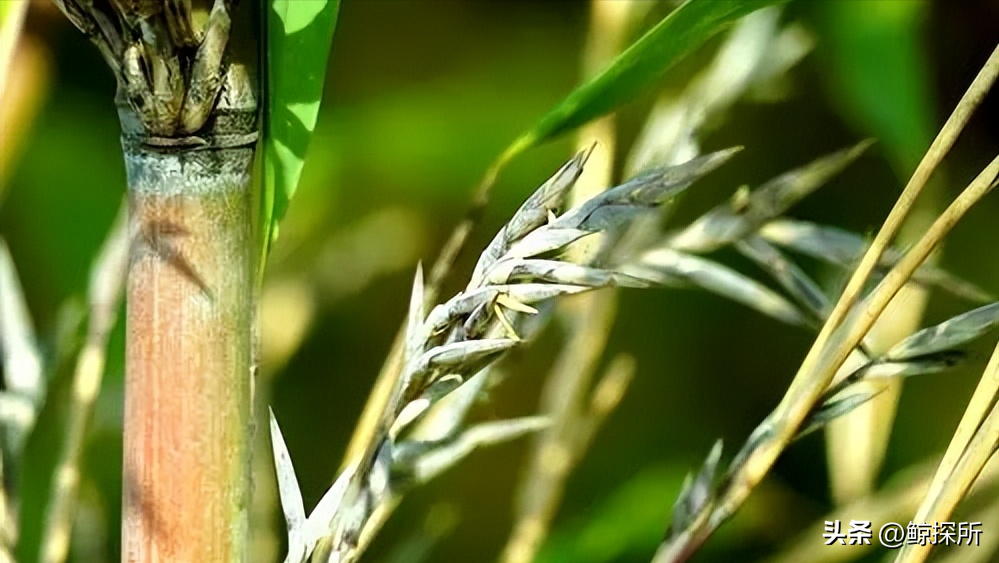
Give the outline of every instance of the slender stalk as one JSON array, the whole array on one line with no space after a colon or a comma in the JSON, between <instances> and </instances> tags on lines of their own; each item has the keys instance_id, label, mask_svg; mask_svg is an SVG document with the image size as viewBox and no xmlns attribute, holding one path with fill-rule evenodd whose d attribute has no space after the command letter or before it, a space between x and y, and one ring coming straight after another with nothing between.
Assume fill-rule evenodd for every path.
<instances>
[{"instance_id":1,"label":"slender stalk","mask_svg":"<svg viewBox=\"0 0 999 563\"><path fill-rule=\"evenodd\" d=\"M978 477L989 458L994 457L999 439L999 403L995 402L999 389L999 343L997 345L975 392L934 476L928 492L915 515L914 522L934 522L945 521L950 517L959 501L964 498L968 490ZM928 557L932 544L922 545L905 545L894 561L901 563L920 563ZM991 402L991 413L988 407Z\"/></svg>"},{"instance_id":2,"label":"slender stalk","mask_svg":"<svg viewBox=\"0 0 999 563\"><path fill-rule=\"evenodd\" d=\"M911 275L965 212L991 189L999 166L999 158L993 161L948 208L914 247L892 270L869 298L859 316L848 318L870 276L934 170L953 144L974 110L981 102L999 74L999 47L996 48L935 139L852 276L839 300L805 358L783 399L764 423L759 426L739 459L739 465L733 467L716 502L708 504L674 540L662 545L654 559L657 563L685 561L712 533L740 507L796 434L799 427L825 391L838 368Z\"/></svg>"},{"instance_id":3,"label":"slender stalk","mask_svg":"<svg viewBox=\"0 0 999 563\"><path fill-rule=\"evenodd\" d=\"M958 549L953 549L943 552L935 559L935 563L989 563L996 560L996 556L999 555L999 535L986 533L970 552ZM999 501L995 501L984 507L963 517L965 522L981 522L984 530L993 530L999 528ZM989 466L994 468L997 464ZM981 479L976 483L982 483Z\"/></svg>"},{"instance_id":4,"label":"slender stalk","mask_svg":"<svg viewBox=\"0 0 999 563\"><path fill-rule=\"evenodd\" d=\"M30 35L22 33L7 67L0 69L0 75L6 73L17 78L7 82L0 97L0 176L0 205L2 205L11 186L9 180L28 137L28 132L43 106L44 96L52 80L53 70L52 57L48 46L42 41Z\"/></svg>"},{"instance_id":5,"label":"slender stalk","mask_svg":"<svg viewBox=\"0 0 999 563\"><path fill-rule=\"evenodd\" d=\"M7 80L11 74L10 69L27 10L29 2L17 2L9 5L6 16L0 29L0 99L2 99L6 90Z\"/></svg>"},{"instance_id":6,"label":"slender stalk","mask_svg":"<svg viewBox=\"0 0 999 563\"><path fill-rule=\"evenodd\" d=\"M933 507L928 522L943 522L950 521L955 509L959 502L967 496L968 492L979 477L990 459L995 457L996 450L999 445L999 403L994 407L962 457L939 497L933 500ZM906 544L895 560L896 563L923 563L927 558L936 543L927 543L923 545Z\"/></svg>"},{"instance_id":7,"label":"slender stalk","mask_svg":"<svg viewBox=\"0 0 999 563\"><path fill-rule=\"evenodd\" d=\"M824 390L836 372L898 292L944 237L972 206L996 186L995 180L999 170L999 157L996 157L937 219L920 240L888 274L859 308L847 318L841 329L832 335L834 339L817 358L815 365L807 372L804 365L799 370L799 376L822 381ZM797 431L801 423L784 409L791 409L791 413L803 407L797 404L787 404L795 391L793 383L784 400L770 417L759 426L733 464L717 500L708 504L691 520L692 524L670 542L662 544L653 561L657 563L684 561L724 522L736 512L767 473L772 464L794 436L784 436L789 427ZM817 400L810 397L800 397L813 409Z\"/></svg>"},{"instance_id":8,"label":"slender stalk","mask_svg":"<svg viewBox=\"0 0 999 563\"><path fill-rule=\"evenodd\" d=\"M999 47L993 53L923 158L871 245L854 272L848 284L806 357L785 398L775 411L775 419L790 422L781 426L779 434L789 439L794 435L794 431L807 414L811 404L824 390L831 378L831 373L826 377L812 375L820 365L820 361L834 332L846 319L849 312L860 297L863 288L887 247L896 234L919 194L942 159L953 145L974 109L980 104L999 72ZM991 183L991 179L986 179L985 184Z\"/></svg>"},{"instance_id":9,"label":"slender stalk","mask_svg":"<svg viewBox=\"0 0 999 563\"><path fill-rule=\"evenodd\" d=\"M0 563L14 563L13 553L17 538L17 530L14 525L6 524L0 527ZM0 521L7 523L17 521L6 492L5 487L0 486ZM4 478L2 457L0 459L0 481Z\"/></svg>"},{"instance_id":10,"label":"slender stalk","mask_svg":"<svg viewBox=\"0 0 999 563\"><path fill-rule=\"evenodd\" d=\"M251 455L251 398L252 254L250 178L256 109L249 81L231 66L213 116L197 137L176 139L179 146L154 146L129 105L119 105L131 206L132 252L127 287L127 331L125 396L123 560L133 562L172 561L246 561Z\"/></svg>"},{"instance_id":11,"label":"slender stalk","mask_svg":"<svg viewBox=\"0 0 999 563\"><path fill-rule=\"evenodd\" d=\"M608 412L592 413L589 397L596 369L603 355L616 314L617 293L613 289L581 296L571 302L560 304L558 312L568 329L566 340L544 385L539 410L552 422L536 436L521 478L515 503L515 519L510 535L499 558L502 563L526 563L533 560L546 537L563 498L566 480L587 450L594 434ZM609 114L583 127L577 135L577 149L590 151L587 166L568 195L571 205L578 205L612 186L616 137L615 117ZM582 62L582 73L587 78L594 76L620 52L633 2L617 0L591 0L590 5L590 25ZM567 255L580 262L591 261L598 251L602 234L577 242L567 250ZM602 380L619 382L620 387L626 387L633 371L632 362L625 362L628 366L614 371L627 373ZM600 150L589 150L594 144L600 144ZM625 389L619 388L617 400L623 395Z\"/></svg>"},{"instance_id":12,"label":"slender stalk","mask_svg":"<svg viewBox=\"0 0 999 563\"><path fill-rule=\"evenodd\" d=\"M67 406L68 411L66 436L61 448L45 523L42 561L46 563L61 563L67 559L81 476L79 464L83 453L88 425L102 382L106 360L108 339L116 321L123 291L128 258L128 235L123 207L93 266L88 290L89 298L89 317L86 341L77 359L73 376L72 396Z\"/></svg>"},{"instance_id":13,"label":"slender stalk","mask_svg":"<svg viewBox=\"0 0 999 563\"><path fill-rule=\"evenodd\" d=\"M904 384L904 378L889 379L863 383L877 395L850 413L830 422L826 429L826 454L831 496L839 506L873 491L885 455L897 406ZM910 282L898 294L872 328L865 341L872 352L884 352L903 338L919 329L929 294L928 290ZM848 375L851 363L847 362L836 374Z\"/></svg>"},{"instance_id":14,"label":"slender stalk","mask_svg":"<svg viewBox=\"0 0 999 563\"><path fill-rule=\"evenodd\" d=\"M825 522L838 520L847 522L861 514L863 519L876 523L907 521L917 508L929 486L933 473L933 463L928 461L905 469L894 475L882 489L851 501L826 514L786 543L774 556L766 559L766 563L795 563L805 561L812 563L843 563L857 559L878 547L876 541L869 545L861 544L841 546L827 546L821 540ZM993 464L986 467L971 492L969 500L987 498L999 481L999 465Z\"/></svg>"},{"instance_id":15,"label":"slender stalk","mask_svg":"<svg viewBox=\"0 0 999 563\"><path fill-rule=\"evenodd\" d=\"M369 395L347 447L341 466L341 470L364 455L365 449L374 439L380 417L389 403L392 391L398 383L403 367L403 348L405 333L405 324L398 331ZM484 213L491 192L500 170L513 155L508 150L490 165L477 187L468 210L460 222L449 235L432 267L425 293L425 306L431 306L436 302L441 286L450 273L455 262L463 250L474 227Z\"/></svg>"},{"instance_id":16,"label":"slender stalk","mask_svg":"<svg viewBox=\"0 0 999 563\"><path fill-rule=\"evenodd\" d=\"M976 432L987 415L990 405L995 402L999 391L999 344L998 344L967 406L964 414L939 465L926 497L930 499L938 498L945 487L947 480L954 472L962 455L966 451ZM933 505L928 502L920 507L915 518L920 521L928 517Z\"/></svg>"}]
</instances>

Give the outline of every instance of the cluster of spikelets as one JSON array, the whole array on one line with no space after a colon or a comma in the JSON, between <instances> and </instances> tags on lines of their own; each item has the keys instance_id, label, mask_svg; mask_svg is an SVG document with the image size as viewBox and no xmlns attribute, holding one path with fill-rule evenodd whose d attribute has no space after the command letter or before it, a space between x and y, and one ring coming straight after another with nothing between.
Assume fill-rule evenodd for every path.
<instances>
[{"instance_id":1,"label":"cluster of spikelets","mask_svg":"<svg viewBox=\"0 0 999 563\"><path fill-rule=\"evenodd\" d=\"M682 229L658 235L636 234L643 221L698 180L727 161L738 149L715 152L678 165L652 169L561 214L567 195L580 175L589 151L578 154L527 199L481 254L465 290L425 313L422 270L417 269L407 322L403 368L365 453L347 466L307 518L291 460L273 414L271 430L280 495L289 530L289 552L285 562L354 562L408 487L428 481L478 447L514 438L544 427L545 419L536 416L466 426L466 416L483 387L488 365L535 333L546 317L546 305L555 298L604 287L695 286L728 297L788 323L809 327L821 325L831 306L821 287L784 255L783 247L846 267L867 247L863 238L831 227L777 218L851 162L868 146L865 142L782 175L753 190L739 190L733 198ZM864 349L854 351L865 359L862 367L839 379L807 421L801 434L809 433L872 398L871 392L850 392L852 384L864 379L940 371L961 356L956 348L999 323L999 304L992 304L915 334L879 357L870 357ZM672 530L681 529L710 496L721 451L719 444L676 502ZM781 292L701 255L731 244L773 278ZM984 292L926 265L913 279L980 300ZM578 240L602 232L601 250L586 263L574 263L565 249ZM900 253L888 253L884 266L889 267Z\"/></svg>"},{"instance_id":2,"label":"cluster of spikelets","mask_svg":"<svg viewBox=\"0 0 999 563\"><path fill-rule=\"evenodd\" d=\"M289 524L289 561L306 561L315 548L314 561L348 561L355 558L376 512L389 509L408 485L425 482L479 446L509 439L542 427L545 420L535 417L486 423L464 429L462 421L475 399L474 389L481 385L481 371L504 352L520 344L532 330L529 321L551 299L611 285L644 286L650 281L592 264L573 264L556 253L586 235L622 229L637 215L662 205L732 156L734 149L708 155L680 165L653 170L559 215L568 194L581 173L589 152L577 154L528 199L481 254L466 290L425 314L422 272L418 270L413 289L405 339L404 366L367 452L340 475L309 517L305 518L294 472L276 424L272 418L272 431L282 504Z\"/></svg>"}]
</instances>

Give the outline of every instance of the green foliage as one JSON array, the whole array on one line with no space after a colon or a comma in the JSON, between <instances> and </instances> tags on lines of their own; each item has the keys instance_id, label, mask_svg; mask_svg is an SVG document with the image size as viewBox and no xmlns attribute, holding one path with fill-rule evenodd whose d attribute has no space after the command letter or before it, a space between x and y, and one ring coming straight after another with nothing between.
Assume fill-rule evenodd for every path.
<instances>
[{"instance_id":1,"label":"green foliage","mask_svg":"<svg viewBox=\"0 0 999 563\"><path fill-rule=\"evenodd\" d=\"M515 140L499 159L501 163L527 149L612 111L654 85L673 64L741 17L766 6L782 3L787 0L688 0L670 14L622 53L604 70L590 81L577 88L530 129Z\"/></svg>"},{"instance_id":2,"label":"green foliage","mask_svg":"<svg viewBox=\"0 0 999 563\"><path fill-rule=\"evenodd\" d=\"M329 51L339 10L339 0L270 0L266 14L266 109L263 127L263 166L264 174L259 226L262 250L259 267L262 271L270 246L277 236L279 221L283 218L299 181L308 145L318 117Z\"/></svg>"},{"instance_id":3,"label":"green foliage","mask_svg":"<svg viewBox=\"0 0 999 563\"><path fill-rule=\"evenodd\" d=\"M852 2L824 2L815 4L816 20L826 40L820 47L820 52L828 62L829 81L836 94L836 101L850 119L884 144L900 176L907 176L919 160L934 135L933 96L931 90L931 72L924 49L924 38L928 21L929 3L921 1L909 2L879 2L871 4Z\"/></svg>"},{"instance_id":4,"label":"green foliage","mask_svg":"<svg viewBox=\"0 0 999 563\"><path fill-rule=\"evenodd\" d=\"M675 498L681 488L686 468L679 466L657 466L646 468L599 501L586 516L573 519L547 541L537 559L538 563L560 563L573 561L579 563L608 563L629 558L647 557L661 540L671 509L669 499ZM659 498L661 502L649 502Z\"/></svg>"}]
</instances>

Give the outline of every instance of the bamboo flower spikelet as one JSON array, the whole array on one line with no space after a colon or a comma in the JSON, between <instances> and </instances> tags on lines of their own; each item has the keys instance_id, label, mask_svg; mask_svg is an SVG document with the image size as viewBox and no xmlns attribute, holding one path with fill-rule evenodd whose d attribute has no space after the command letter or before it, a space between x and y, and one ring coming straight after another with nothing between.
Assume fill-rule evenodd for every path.
<instances>
[{"instance_id":1,"label":"bamboo flower spikelet","mask_svg":"<svg viewBox=\"0 0 999 563\"><path fill-rule=\"evenodd\" d=\"M651 281L594 264L572 264L556 253L576 241L593 233L624 229L635 217L656 209L729 159L737 150L732 149L704 156L676 166L653 169L558 216L567 195L580 174L590 151L579 153L530 196L481 254L466 290L424 314L422 269L417 269L406 330L404 367L374 437L363 456L349 464L306 519L294 471L276 421L272 418L272 439L281 497L289 529L288 563L314 561L342 563L356 560L384 518L407 487L427 481L449 467L478 446L509 439L542 427L545 420L534 417L487 423L465 429L460 428L470 403L441 401L474 379L502 354L521 343L526 321L551 299L613 285L640 287L651 285ZM420 424L430 411L440 407L456 411L444 417L449 423L434 429L432 439L421 436Z\"/></svg>"}]
</instances>

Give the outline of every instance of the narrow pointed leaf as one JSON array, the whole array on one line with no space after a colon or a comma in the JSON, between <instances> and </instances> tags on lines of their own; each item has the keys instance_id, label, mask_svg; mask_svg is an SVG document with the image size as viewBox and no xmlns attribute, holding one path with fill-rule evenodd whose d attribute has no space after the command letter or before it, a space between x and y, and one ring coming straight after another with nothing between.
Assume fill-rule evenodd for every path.
<instances>
[{"instance_id":1,"label":"narrow pointed leaf","mask_svg":"<svg viewBox=\"0 0 999 563\"><path fill-rule=\"evenodd\" d=\"M279 497L289 532L299 529L306 519L303 502L292 461L277 421L273 412L269 407L270 432L275 469L277 476Z\"/></svg>"},{"instance_id":2,"label":"narrow pointed leaf","mask_svg":"<svg viewBox=\"0 0 999 563\"><path fill-rule=\"evenodd\" d=\"M559 250L584 237L594 233L589 230L570 228L560 228L552 227L535 230L511 246L505 256L509 258L526 258L540 255Z\"/></svg>"},{"instance_id":3,"label":"narrow pointed leaf","mask_svg":"<svg viewBox=\"0 0 999 563\"><path fill-rule=\"evenodd\" d=\"M428 351L416 361L415 373L419 374L432 369L458 370L463 366L473 364L484 358L504 351L518 344L518 342L510 339L502 338L465 341L442 345Z\"/></svg>"},{"instance_id":4,"label":"narrow pointed leaf","mask_svg":"<svg viewBox=\"0 0 999 563\"><path fill-rule=\"evenodd\" d=\"M544 224L548 218L548 214L561 208L565 198L583 171L583 167L591 152L591 150L577 152L574 158L565 164L547 181L524 202L508 223L504 225L482 253L475 267L468 288L473 288L478 286L485 271L509 249L510 245Z\"/></svg>"},{"instance_id":5,"label":"narrow pointed leaf","mask_svg":"<svg viewBox=\"0 0 999 563\"><path fill-rule=\"evenodd\" d=\"M906 377L941 372L954 366L966 358L966 354L960 351L952 350L945 350L902 360L896 360L884 359L876 361L866 368L863 378L867 379L901 377Z\"/></svg>"},{"instance_id":6,"label":"narrow pointed leaf","mask_svg":"<svg viewBox=\"0 0 999 563\"><path fill-rule=\"evenodd\" d=\"M688 1L678 7L616 58L610 65L590 81L576 89L539 121L534 127L518 137L505 153L506 158L511 156L608 113L629 102L657 83L672 65L739 18L765 6L781 3L781 0L713 0L709 1Z\"/></svg>"},{"instance_id":7,"label":"narrow pointed leaf","mask_svg":"<svg viewBox=\"0 0 999 563\"><path fill-rule=\"evenodd\" d=\"M823 427L836 418L847 414L868 401L879 393L874 390L863 390L843 398L831 399L827 401L810 416L802 426L794 440L800 439Z\"/></svg>"},{"instance_id":8,"label":"narrow pointed leaf","mask_svg":"<svg viewBox=\"0 0 999 563\"><path fill-rule=\"evenodd\" d=\"M645 172L623 184L601 193L561 216L553 223L552 227L596 231L617 227L641 211L661 205L685 190L695 181L716 169L742 149L736 147L695 158L681 164L657 168Z\"/></svg>"},{"instance_id":9,"label":"narrow pointed leaf","mask_svg":"<svg viewBox=\"0 0 999 563\"><path fill-rule=\"evenodd\" d=\"M735 249L755 262L780 284L788 294L792 297L818 321L824 320L831 309L831 304L817 283L775 247L762 238L756 235L752 235L735 243Z\"/></svg>"},{"instance_id":10,"label":"narrow pointed leaf","mask_svg":"<svg viewBox=\"0 0 999 563\"><path fill-rule=\"evenodd\" d=\"M816 160L802 167L785 173L755 189L745 198L740 192L730 200L707 213L669 240L669 247L690 252L707 252L731 243L756 230L768 221L778 216L822 185L856 159L872 142L867 141Z\"/></svg>"},{"instance_id":11,"label":"narrow pointed leaf","mask_svg":"<svg viewBox=\"0 0 999 563\"><path fill-rule=\"evenodd\" d=\"M703 508L713 495L714 481L723 446L722 440L717 440L698 473L695 477L688 476L674 506L671 517L670 529L666 532L669 538L673 530L681 530L687 527L689 520Z\"/></svg>"},{"instance_id":12,"label":"narrow pointed leaf","mask_svg":"<svg viewBox=\"0 0 999 563\"><path fill-rule=\"evenodd\" d=\"M265 100L266 106L263 115L263 182L259 223L261 242L260 275L271 245L277 236L279 222L283 217L298 185L308 145L316 123L322 95L328 56L341 0L265 0L264 17L266 24Z\"/></svg>"},{"instance_id":13,"label":"narrow pointed leaf","mask_svg":"<svg viewBox=\"0 0 999 563\"><path fill-rule=\"evenodd\" d=\"M611 285L630 287L646 287L650 284L645 280L608 270L553 260L528 259L505 261L489 272L489 283L504 284L514 281L542 281L560 284L581 285L592 287L600 287Z\"/></svg>"},{"instance_id":14,"label":"narrow pointed leaf","mask_svg":"<svg viewBox=\"0 0 999 563\"><path fill-rule=\"evenodd\" d=\"M815 258L831 264L846 268L854 267L866 250L868 243L862 236L836 227L788 219L777 219L763 226L758 232L762 237L773 243L801 254ZM922 285L933 286L969 301L985 303L994 300L994 296L970 283L942 269L924 263L914 273L913 280ZM897 249L891 248L886 250L879 265L879 272L884 273L902 258L902 253Z\"/></svg>"},{"instance_id":15,"label":"narrow pointed leaf","mask_svg":"<svg viewBox=\"0 0 999 563\"><path fill-rule=\"evenodd\" d=\"M455 438L427 448L426 452L410 462L404 470L413 475L417 483L425 483L456 464L478 448L505 442L542 429L549 425L546 417L534 416L479 424L465 431Z\"/></svg>"},{"instance_id":16,"label":"narrow pointed leaf","mask_svg":"<svg viewBox=\"0 0 999 563\"><path fill-rule=\"evenodd\" d=\"M521 303L528 304L535 303L561 295L573 294L589 290L590 288L583 286L559 284L529 283L521 284L489 286L458 295L447 302L437 306L430 312L425 323L433 333L446 329L454 319L470 313L485 304L489 304L497 299L500 294L504 294Z\"/></svg>"},{"instance_id":17,"label":"narrow pointed leaf","mask_svg":"<svg viewBox=\"0 0 999 563\"><path fill-rule=\"evenodd\" d=\"M467 414L480 398L495 368L490 366L468 378L457 388L439 399L425 417L423 417L413 430L414 439L436 441L454 434L466 418Z\"/></svg>"},{"instance_id":18,"label":"narrow pointed leaf","mask_svg":"<svg viewBox=\"0 0 999 563\"><path fill-rule=\"evenodd\" d=\"M352 482L357 468L357 464L351 464L341 473L320 500L307 519L302 531L301 539L305 547L303 561L308 559L319 540L331 534L330 526L334 518L342 507L341 505L348 487Z\"/></svg>"},{"instance_id":19,"label":"narrow pointed leaf","mask_svg":"<svg viewBox=\"0 0 999 563\"><path fill-rule=\"evenodd\" d=\"M643 173L623 184L605 191L563 214L552 222L529 233L510 247L505 258L526 258L558 250L591 233L617 228L637 216L662 205L685 190L695 181L719 167L741 149L736 147L702 156L677 165L660 167Z\"/></svg>"},{"instance_id":20,"label":"narrow pointed leaf","mask_svg":"<svg viewBox=\"0 0 999 563\"><path fill-rule=\"evenodd\" d=\"M795 306L778 294L756 281L724 265L697 256L681 253L668 248L661 248L646 253L642 258L640 263L624 268L624 272L637 277L648 277L657 283L672 284L684 282L706 290L743 304L772 317L792 325L807 326L808 321Z\"/></svg>"},{"instance_id":21,"label":"narrow pointed leaf","mask_svg":"<svg viewBox=\"0 0 999 563\"><path fill-rule=\"evenodd\" d=\"M920 356L898 360L887 359L883 357L865 363L826 391L827 402L851 386L863 380L905 377L941 372L954 366L965 358L966 354L960 351L952 350L944 350Z\"/></svg>"},{"instance_id":22,"label":"narrow pointed leaf","mask_svg":"<svg viewBox=\"0 0 999 563\"><path fill-rule=\"evenodd\" d=\"M999 323L999 301L973 310L954 317L940 324L918 331L895 346L886 354L886 358L896 360L924 356L959 347L989 331Z\"/></svg>"},{"instance_id":23,"label":"narrow pointed leaf","mask_svg":"<svg viewBox=\"0 0 999 563\"><path fill-rule=\"evenodd\" d=\"M305 514L303 501L292 461L275 416L272 410L268 407L271 440L274 464L278 485L279 498L286 521L288 537L288 551L284 563L304 563L308 555L309 548L305 537L305 525L307 521Z\"/></svg>"},{"instance_id":24,"label":"narrow pointed leaf","mask_svg":"<svg viewBox=\"0 0 999 563\"><path fill-rule=\"evenodd\" d=\"M420 331L425 317L424 310L424 303L425 299L424 290L424 283L422 263L419 263L415 274L411 296L407 321L406 334L406 346L405 361L413 360L420 351L422 345L422 341Z\"/></svg>"}]
</instances>

